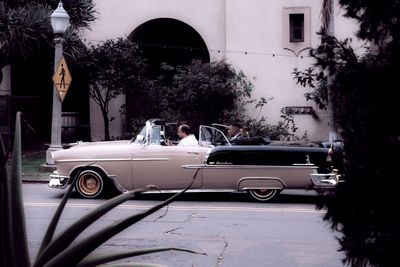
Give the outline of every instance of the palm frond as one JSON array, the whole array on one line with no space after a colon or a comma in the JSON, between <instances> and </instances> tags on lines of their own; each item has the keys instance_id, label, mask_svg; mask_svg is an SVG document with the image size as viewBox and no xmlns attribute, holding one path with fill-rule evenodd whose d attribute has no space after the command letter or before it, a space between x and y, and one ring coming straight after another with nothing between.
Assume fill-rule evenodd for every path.
<instances>
[{"instance_id":1,"label":"palm frond","mask_svg":"<svg viewBox=\"0 0 400 267\"><path fill-rule=\"evenodd\" d=\"M49 45L49 40L51 40L52 28L51 30L49 19L49 14L51 11L47 5L42 5L33 3L31 4L27 4L23 7L18 7L14 9L10 9L4 16L0 17L0 52L5 58L9 60L18 56L26 60L32 52L40 48L45 45Z\"/></svg>"},{"instance_id":2,"label":"palm frond","mask_svg":"<svg viewBox=\"0 0 400 267\"><path fill-rule=\"evenodd\" d=\"M321 26L323 35L324 34L326 34L328 30L328 28L330 17L332 14L331 5L333 0L324 0L322 1L321 16L321 20L322 26Z\"/></svg>"},{"instance_id":3,"label":"palm frond","mask_svg":"<svg viewBox=\"0 0 400 267\"><path fill-rule=\"evenodd\" d=\"M74 61L79 61L79 57L80 58L84 55L87 50L87 48L80 38L78 34L73 28L69 27L66 32L64 36L64 37L66 41L64 45L63 50L64 54L66 55Z\"/></svg>"},{"instance_id":4,"label":"palm frond","mask_svg":"<svg viewBox=\"0 0 400 267\"><path fill-rule=\"evenodd\" d=\"M96 20L96 16L95 16L97 13L94 8L95 7L92 0L77 0L73 1L63 1L64 5L64 7L67 11L69 15L71 20L71 24L72 24L74 28L86 28L90 29L90 23Z\"/></svg>"}]
</instances>

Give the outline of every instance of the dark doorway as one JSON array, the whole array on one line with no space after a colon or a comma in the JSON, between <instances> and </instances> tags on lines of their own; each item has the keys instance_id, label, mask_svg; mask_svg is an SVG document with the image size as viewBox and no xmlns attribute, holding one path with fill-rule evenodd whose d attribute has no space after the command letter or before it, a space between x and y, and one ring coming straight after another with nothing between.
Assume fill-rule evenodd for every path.
<instances>
[{"instance_id":1,"label":"dark doorway","mask_svg":"<svg viewBox=\"0 0 400 267\"><path fill-rule=\"evenodd\" d=\"M199 59L205 62L210 62L210 58L208 50L204 41L197 31L187 24L175 19L163 18L151 20L139 26L127 37L139 45L139 47L143 52L148 61L150 69L157 75L161 63L166 63L173 66L190 64L193 59Z\"/></svg>"}]
</instances>

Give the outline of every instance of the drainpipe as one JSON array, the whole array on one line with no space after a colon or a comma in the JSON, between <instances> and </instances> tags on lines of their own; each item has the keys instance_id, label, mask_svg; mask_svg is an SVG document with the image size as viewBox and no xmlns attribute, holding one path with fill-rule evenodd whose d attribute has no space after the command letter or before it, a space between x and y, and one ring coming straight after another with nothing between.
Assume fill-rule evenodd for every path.
<instances>
[{"instance_id":1,"label":"drainpipe","mask_svg":"<svg viewBox=\"0 0 400 267\"><path fill-rule=\"evenodd\" d=\"M223 1L224 17L224 37L223 43L224 45L222 53L223 53L223 59L226 60L227 54L226 55L227 47L227 33L228 35L227 26L227 5L226 0Z\"/></svg>"},{"instance_id":2,"label":"drainpipe","mask_svg":"<svg viewBox=\"0 0 400 267\"><path fill-rule=\"evenodd\" d=\"M335 120L335 116L334 111L332 105L332 91L331 93L332 87L332 78L329 74L327 78L328 99L328 103L327 107L329 116L329 142L333 142L337 140L338 140L338 135ZM334 36L334 4L335 0L327 0L329 5L329 10L330 8L328 23L326 31L326 34L330 36Z\"/></svg>"}]
</instances>

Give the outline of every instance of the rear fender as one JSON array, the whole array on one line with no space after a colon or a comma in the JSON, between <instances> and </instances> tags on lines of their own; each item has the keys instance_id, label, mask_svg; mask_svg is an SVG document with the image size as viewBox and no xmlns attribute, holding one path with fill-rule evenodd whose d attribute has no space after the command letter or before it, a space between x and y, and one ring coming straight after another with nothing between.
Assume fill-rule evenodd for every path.
<instances>
[{"instance_id":1,"label":"rear fender","mask_svg":"<svg viewBox=\"0 0 400 267\"><path fill-rule=\"evenodd\" d=\"M245 191L251 189L271 189L282 190L286 187L285 186L284 182L280 179L276 177L243 177L238 181L237 188L239 192Z\"/></svg>"}]
</instances>

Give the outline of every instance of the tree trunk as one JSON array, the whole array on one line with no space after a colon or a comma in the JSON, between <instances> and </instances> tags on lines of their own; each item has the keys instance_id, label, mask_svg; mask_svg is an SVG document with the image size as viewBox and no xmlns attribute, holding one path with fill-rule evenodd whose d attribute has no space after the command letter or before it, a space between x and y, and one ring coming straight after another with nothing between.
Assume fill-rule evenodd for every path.
<instances>
[{"instance_id":1,"label":"tree trunk","mask_svg":"<svg viewBox=\"0 0 400 267\"><path fill-rule=\"evenodd\" d=\"M101 110L103 118L104 124L104 137L105 141L109 141L110 140L109 125L109 121L108 114L105 108L102 107Z\"/></svg>"}]
</instances>

